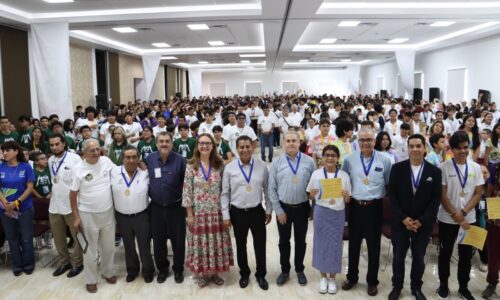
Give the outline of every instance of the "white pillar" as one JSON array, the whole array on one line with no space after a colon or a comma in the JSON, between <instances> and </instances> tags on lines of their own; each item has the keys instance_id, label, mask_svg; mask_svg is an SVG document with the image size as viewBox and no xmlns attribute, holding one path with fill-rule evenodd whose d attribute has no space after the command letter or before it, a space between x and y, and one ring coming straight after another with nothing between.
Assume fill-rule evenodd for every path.
<instances>
[{"instance_id":1,"label":"white pillar","mask_svg":"<svg viewBox=\"0 0 500 300\"><path fill-rule=\"evenodd\" d=\"M152 90L156 79L157 72L158 72L161 59L161 55L143 55L142 59L144 74L144 79L146 87L146 96L141 99L148 100L153 100L152 94Z\"/></svg>"},{"instance_id":2,"label":"white pillar","mask_svg":"<svg viewBox=\"0 0 500 300\"><path fill-rule=\"evenodd\" d=\"M414 83L415 57L415 50L399 50L395 52L395 54L397 63L399 71L402 84L407 94L413 96Z\"/></svg>"}]
</instances>

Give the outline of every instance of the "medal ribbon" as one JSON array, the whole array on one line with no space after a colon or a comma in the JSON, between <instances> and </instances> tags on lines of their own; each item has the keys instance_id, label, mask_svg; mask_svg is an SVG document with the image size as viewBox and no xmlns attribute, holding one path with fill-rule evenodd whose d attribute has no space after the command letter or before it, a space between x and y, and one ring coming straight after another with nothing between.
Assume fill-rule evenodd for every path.
<instances>
[{"instance_id":1,"label":"medal ribbon","mask_svg":"<svg viewBox=\"0 0 500 300\"><path fill-rule=\"evenodd\" d=\"M468 165L466 161L465 166L465 175L462 174L456 163L454 159L452 159L453 164L455 168L459 181L462 188L463 189L464 189L467 182L468 176ZM463 177L463 181L462 183L462 179Z\"/></svg>"},{"instance_id":2,"label":"medal ribbon","mask_svg":"<svg viewBox=\"0 0 500 300\"><path fill-rule=\"evenodd\" d=\"M324 174L325 179L328 179L327 174L326 168L323 168ZM334 178L337 178L339 170L339 168L337 168L334 174Z\"/></svg>"},{"instance_id":3,"label":"medal ribbon","mask_svg":"<svg viewBox=\"0 0 500 300\"><path fill-rule=\"evenodd\" d=\"M121 174L127 187L127 188L131 188L130 187L133 182L135 178L138 173L138 169L137 168L135 172L134 173L134 174L131 179L129 183L129 180L128 182L125 175L123 171L123 165L121 168Z\"/></svg>"},{"instance_id":4,"label":"medal ribbon","mask_svg":"<svg viewBox=\"0 0 500 300\"><path fill-rule=\"evenodd\" d=\"M300 164L301 158L301 154L299 151L297 162L295 168L293 167L289 158L285 155L286 158L289 166L292 171L294 175L297 175L297 172Z\"/></svg>"},{"instance_id":5,"label":"medal ribbon","mask_svg":"<svg viewBox=\"0 0 500 300\"><path fill-rule=\"evenodd\" d=\"M363 155L361 153L360 156L361 160L365 176L368 177L368 175L371 169L373 163L375 159L375 152L374 152L370 161L367 167L365 164L365 163Z\"/></svg>"},{"instance_id":6,"label":"medal ribbon","mask_svg":"<svg viewBox=\"0 0 500 300\"><path fill-rule=\"evenodd\" d=\"M412 183L414 188L417 189L418 189L421 176L424 165L424 163L423 161L420 167L419 171L416 178L415 178L412 170L410 170L411 172Z\"/></svg>"},{"instance_id":7,"label":"medal ribbon","mask_svg":"<svg viewBox=\"0 0 500 300\"><path fill-rule=\"evenodd\" d=\"M241 171L244 177L248 184L250 184L251 177L253 172L254 162L253 158L251 161L250 167L250 171L248 177L244 169L242 163L241 165L240 160L238 160L238 164Z\"/></svg>"},{"instance_id":8,"label":"medal ribbon","mask_svg":"<svg viewBox=\"0 0 500 300\"><path fill-rule=\"evenodd\" d=\"M202 163L200 161L200 165L202 172L203 175L205 180L208 182L211 174L212 166L210 165L209 164L208 175L206 173Z\"/></svg>"},{"instance_id":9,"label":"medal ribbon","mask_svg":"<svg viewBox=\"0 0 500 300\"><path fill-rule=\"evenodd\" d=\"M55 176L57 176L58 173L60 168L62 165L67 155L67 153L66 151L63 157L59 163L56 170L54 170L54 167L55 163L52 164L51 168L54 175Z\"/></svg>"}]
</instances>

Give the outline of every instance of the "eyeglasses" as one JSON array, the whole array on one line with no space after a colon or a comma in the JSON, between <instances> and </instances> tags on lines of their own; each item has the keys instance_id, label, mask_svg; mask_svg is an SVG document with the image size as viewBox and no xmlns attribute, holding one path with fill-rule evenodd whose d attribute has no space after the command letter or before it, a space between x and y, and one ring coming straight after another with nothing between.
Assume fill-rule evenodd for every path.
<instances>
[{"instance_id":1,"label":"eyeglasses","mask_svg":"<svg viewBox=\"0 0 500 300\"><path fill-rule=\"evenodd\" d=\"M199 142L198 145L204 147L212 146L213 144L210 142Z\"/></svg>"},{"instance_id":2,"label":"eyeglasses","mask_svg":"<svg viewBox=\"0 0 500 300\"><path fill-rule=\"evenodd\" d=\"M372 142L375 140L371 139L358 139L358 142L361 143L367 143L367 144Z\"/></svg>"},{"instance_id":3,"label":"eyeglasses","mask_svg":"<svg viewBox=\"0 0 500 300\"><path fill-rule=\"evenodd\" d=\"M335 154L325 154L324 157L327 158L335 158L338 156Z\"/></svg>"}]
</instances>

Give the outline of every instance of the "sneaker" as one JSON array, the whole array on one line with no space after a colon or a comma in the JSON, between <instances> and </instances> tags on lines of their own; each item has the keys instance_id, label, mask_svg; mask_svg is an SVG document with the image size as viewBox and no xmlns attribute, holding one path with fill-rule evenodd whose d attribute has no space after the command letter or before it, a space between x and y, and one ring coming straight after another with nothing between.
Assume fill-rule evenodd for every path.
<instances>
[{"instance_id":1,"label":"sneaker","mask_svg":"<svg viewBox=\"0 0 500 300\"><path fill-rule=\"evenodd\" d=\"M480 272L485 273L488 271L488 265L481 262L479 263L478 263L477 267Z\"/></svg>"},{"instance_id":2,"label":"sneaker","mask_svg":"<svg viewBox=\"0 0 500 300\"><path fill-rule=\"evenodd\" d=\"M338 290L336 280L332 278L328 279L328 293L331 294L336 294Z\"/></svg>"},{"instance_id":3,"label":"sneaker","mask_svg":"<svg viewBox=\"0 0 500 300\"><path fill-rule=\"evenodd\" d=\"M329 287L328 283L328 279L325 277L321 277L319 285L319 293L322 294L326 294L328 291L328 287Z\"/></svg>"},{"instance_id":4,"label":"sneaker","mask_svg":"<svg viewBox=\"0 0 500 300\"><path fill-rule=\"evenodd\" d=\"M482 296L484 299L488 299L494 295L492 294L496 294L495 293L496 286L491 284L488 284L488 285L484 291L482 292Z\"/></svg>"},{"instance_id":5,"label":"sneaker","mask_svg":"<svg viewBox=\"0 0 500 300\"><path fill-rule=\"evenodd\" d=\"M474 298L469 290L470 289L464 288L463 289L459 289L458 293L461 298L467 300L475 300L475 298Z\"/></svg>"},{"instance_id":6,"label":"sneaker","mask_svg":"<svg viewBox=\"0 0 500 300\"><path fill-rule=\"evenodd\" d=\"M436 291L438 298L438 299L443 300L447 300L449 296L449 291L448 287L444 286L440 286Z\"/></svg>"}]
</instances>

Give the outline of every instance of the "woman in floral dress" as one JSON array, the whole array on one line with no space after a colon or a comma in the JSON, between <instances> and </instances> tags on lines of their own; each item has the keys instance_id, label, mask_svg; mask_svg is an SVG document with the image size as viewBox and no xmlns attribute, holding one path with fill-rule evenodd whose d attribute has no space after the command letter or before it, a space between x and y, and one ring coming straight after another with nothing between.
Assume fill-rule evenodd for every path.
<instances>
[{"instance_id":1,"label":"woman in floral dress","mask_svg":"<svg viewBox=\"0 0 500 300\"><path fill-rule=\"evenodd\" d=\"M228 271L233 264L233 254L229 232L223 229L220 198L222 183L223 163L222 159L217 153L213 137L208 134L201 134L198 138L194 153L186 168L183 190L182 205L187 209L187 225L188 223L186 265L198 278L198 285L203 288L211 281L218 285L223 285L224 281L217 273Z\"/></svg>"}]
</instances>

